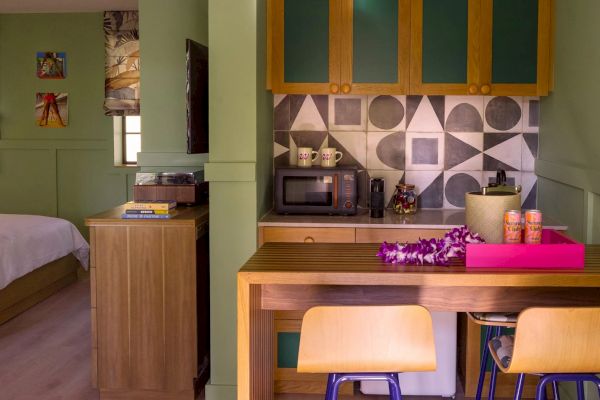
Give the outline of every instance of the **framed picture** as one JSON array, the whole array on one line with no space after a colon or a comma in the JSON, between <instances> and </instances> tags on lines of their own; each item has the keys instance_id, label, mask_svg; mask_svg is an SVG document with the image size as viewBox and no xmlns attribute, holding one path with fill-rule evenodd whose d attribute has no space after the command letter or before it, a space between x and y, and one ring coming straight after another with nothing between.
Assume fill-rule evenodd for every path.
<instances>
[{"instance_id":1,"label":"framed picture","mask_svg":"<svg viewBox=\"0 0 600 400\"><path fill-rule=\"evenodd\" d=\"M65 128L68 124L68 93L57 93L47 92L45 93L36 93L35 116L37 125L46 128Z\"/></svg>"},{"instance_id":2,"label":"framed picture","mask_svg":"<svg viewBox=\"0 0 600 400\"><path fill-rule=\"evenodd\" d=\"M37 52L37 76L41 79L65 79L66 75L66 52Z\"/></svg>"}]
</instances>

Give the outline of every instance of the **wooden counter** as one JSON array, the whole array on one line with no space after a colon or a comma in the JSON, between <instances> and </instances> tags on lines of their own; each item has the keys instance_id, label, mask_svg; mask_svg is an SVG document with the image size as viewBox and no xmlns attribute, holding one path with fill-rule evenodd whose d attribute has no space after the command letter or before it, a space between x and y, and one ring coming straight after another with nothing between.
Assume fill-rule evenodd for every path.
<instances>
[{"instance_id":1,"label":"wooden counter","mask_svg":"<svg viewBox=\"0 0 600 400\"><path fill-rule=\"evenodd\" d=\"M331 244L267 243L244 265L238 274L238 399L269 400L273 398L273 336L275 310L305 310L315 305L364 304L421 304L433 311L519 311L530 306L600 306L600 246L587 246L585 270L525 270L513 269L467 270L462 264L445 267L411 267L395 266L382 263L376 255L379 246L375 244Z\"/></svg>"},{"instance_id":2,"label":"wooden counter","mask_svg":"<svg viewBox=\"0 0 600 400\"><path fill-rule=\"evenodd\" d=\"M203 206L178 208L171 219L143 220L121 219L124 205L86 219L86 223L90 228L91 254L92 326L92 368L93 382L100 392L100 400L116 399L195 400L199 387L207 381L209 372L209 337L208 225L208 205Z\"/></svg>"}]
</instances>

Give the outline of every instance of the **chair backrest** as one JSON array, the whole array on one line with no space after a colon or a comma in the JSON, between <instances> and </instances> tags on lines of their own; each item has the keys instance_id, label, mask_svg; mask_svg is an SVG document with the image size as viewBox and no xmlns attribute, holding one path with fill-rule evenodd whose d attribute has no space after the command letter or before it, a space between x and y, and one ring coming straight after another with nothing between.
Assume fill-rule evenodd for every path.
<instances>
[{"instance_id":1,"label":"chair backrest","mask_svg":"<svg viewBox=\"0 0 600 400\"><path fill-rule=\"evenodd\" d=\"M584 372L595 373L600 372L600 307L580 307L576 308L529 308L522 312L518 318L512 360L505 372L528 373L579 373Z\"/></svg>"},{"instance_id":2,"label":"chair backrest","mask_svg":"<svg viewBox=\"0 0 600 400\"><path fill-rule=\"evenodd\" d=\"M352 372L403 372L432 371L436 369L436 357L431 315L427 309L421 306L405 305L401 306L325 306L312 308L306 312L302 323L300 345L297 370L301 372L315 373Z\"/></svg>"}]
</instances>

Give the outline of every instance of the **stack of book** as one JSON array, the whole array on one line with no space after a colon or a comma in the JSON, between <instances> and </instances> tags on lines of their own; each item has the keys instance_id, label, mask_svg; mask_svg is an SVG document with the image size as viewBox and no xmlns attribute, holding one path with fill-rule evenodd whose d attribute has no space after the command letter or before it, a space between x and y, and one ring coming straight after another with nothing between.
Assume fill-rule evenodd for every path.
<instances>
[{"instance_id":1,"label":"stack of book","mask_svg":"<svg viewBox=\"0 0 600 400\"><path fill-rule=\"evenodd\" d=\"M161 200L155 201L146 201L134 202L132 201L125 204L125 212L120 216L124 219L166 219L171 218L174 214L177 204L175 201Z\"/></svg>"}]
</instances>

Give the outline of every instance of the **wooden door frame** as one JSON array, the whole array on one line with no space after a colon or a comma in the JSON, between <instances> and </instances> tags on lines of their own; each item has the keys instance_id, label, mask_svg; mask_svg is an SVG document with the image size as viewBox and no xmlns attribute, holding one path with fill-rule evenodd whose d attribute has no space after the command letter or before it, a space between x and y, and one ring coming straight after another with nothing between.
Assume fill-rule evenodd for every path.
<instances>
[{"instance_id":1,"label":"wooden door frame","mask_svg":"<svg viewBox=\"0 0 600 400\"><path fill-rule=\"evenodd\" d=\"M481 76L482 84L490 85L491 91L489 95L496 96L543 96L548 95L550 87L550 79L552 44L551 35L552 5L552 0L538 0L537 69L537 83L522 84L516 83L510 83L494 84L492 81L492 44L493 39L492 35L493 23L493 0L482 0L481 25Z\"/></svg>"},{"instance_id":2,"label":"wooden door frame","mask_svg":"<svg viewBox=\"0 0 600 400\"><path fill-rule=\"evenodd\" d=\"M330 94L330 84L339 84L340 80L340 49L341 21L341 0L329 0L329 82L323 83L285 83L284 78L284 7L285 0L270 0L272 9L272 12L268 13L271 18L270 38L267 40L272 42L272 48L270 56L272 61L271 73L272 75L271 87L274 94L280 93L291 94Z\"/></svg>"},{"instance_id":3,"label":"wooden door frame","mask_svg":"<svg viewBox=\"0 0 600 400\"><path fill-rule=\"evenodd\" d=\"M410 70L410 45L411 23L411 0L397 0L398 4L398 34L397 41L398 45L397 60L397 73L398 81L395 83L357 83L353 81L353 30L354 0L343 0L341 18L342 16L341 55L341 70L340 79L341 85L347 84L352 86L350 94L375 95L401 95L408 94Z\"/></svg>"},{"instance_id":4,"label":"wooden door frame","mask_svg":"<svg viewBox=\"0 0 600 400\"><path fill-rule=\"evenodd\" d=\"M467 59L467 83L423 83L422 78L423 57L422 56L423 34L423 0L413 0L411 10L411 45L410 68L410 93L426 95L469 95L469 86L476 85L479 90L480 77L479 73L480 67L480 51L481 29L480 23L481 19L481 0L468 0L468 26Z\"/></svg>"}]
</instances>

